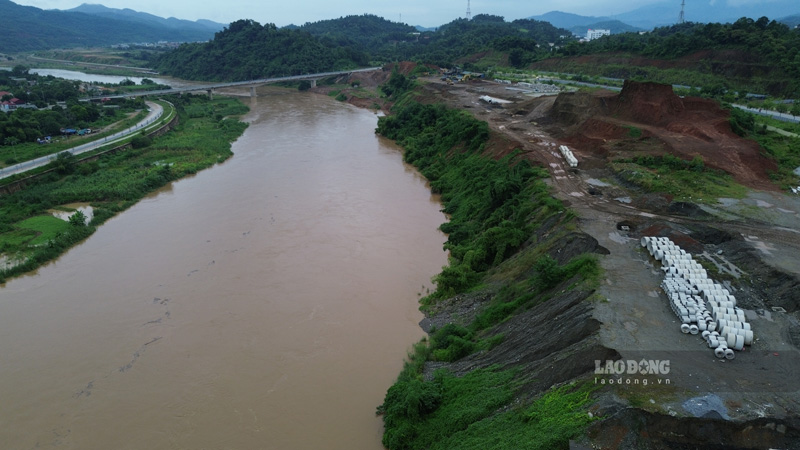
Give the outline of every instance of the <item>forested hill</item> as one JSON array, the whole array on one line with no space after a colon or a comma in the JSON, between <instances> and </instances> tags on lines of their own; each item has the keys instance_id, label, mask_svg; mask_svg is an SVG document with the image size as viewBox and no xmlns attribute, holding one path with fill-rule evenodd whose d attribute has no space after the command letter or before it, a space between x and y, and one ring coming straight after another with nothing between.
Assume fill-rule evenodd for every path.
<instances>
[{"instance_id":1,"label":"forested hill","mask_svg":"<svg viewBox=\"0 0 800 450\"><path fill-rule=\"evenodd\" d=\"M432 31L420 32L412 26L389 21L373 15L352 16L306 24L300 28L317 36L329 38L343 45L354 45L370 54L370 60L377 61L412 60L448 67L477 53L494 51L507 52L514 48L518 48L520 60L531 60L537 48L548 47L547 43L563 43L572 36L568 30L557 28L546 22L528 19L505 22L504 17L483 14L474 16L471 20L457 19Z\"/></svg>"},{"instance_id":2,"label":"forested hill","mask_svg":"<svg viewBox=\"0 0 800 450\"><path fill-rule=\"evenodd\" d=\"M549 44L562 45L573 38L568 30L554 27L550 23L527 19L516 20L512 22L505 22L504 17L483 14L474 16L472 20L458 19L442 26L437 31L422 33L419 40L413 45L398 47L399 59L416 60L435 64L445 67L482 53L502 52L499 62L506 63L505 56L509 56L509 64L513 66L521 66L536 59L546 56L550 50Z\"/></svg>"},{"instance_id":3,"label":"forested hill","mask_svg":"<svg viewBox=\"0 0 800 450\"><path fill-rule=\"evenodd\" d=\"M81 46L99 46L123 43L169 41L187 41L206 40L211 38L213 31L206 29L188 28L181 26L165 26L154 23L144 23L97 16L78 12L56 11L48 11L33 7L19 5L8 0L0 0L0 51L11 53L24 51Z\"/></svg>"},{"instance_id":4,"label":"forested hill","mask_svg":"<svg viewBox=\"0 0 800 450\"><path fill-rule=\"evenodd\" d=\"M717 77L721 90L734 89L748 89L752 92L759 92L785 96L800 96L800 30L770 19L763 17L757 20L742 18L733 23L723 24L716 23L704 24L688 23L655 29L647 34L627 33L608 36L586 43L571 42L559 51L560 56L593 56L585 59L588 64L572 69L587 73L623 78L640 77L645 73L630 65L636 62L632 58L625 62L625 54L663 61L657 65L663 69L671 68L694 72L706 77L706 82L698 85L707 85L709 77ZM691 80L680 81L660 80L685 84L693 84ZM616 69L604 62L616 61ZM555 64L559 61L549 61Z\"/></svg>"},{"instance_id":5,"label":"forested hill","mask_svg":"<svg viewBox=\"0 0 800 450\"><path fill-rule=\"evenodd\" d=\"M253 20L240 20L230 24L227 28L215 34L214 39L206 43L183 44L178 49L160 56L154 63L155 68L162 73L186 79L213 81L235 81L351 69L368 64L367 54L351 46L343 46L330 39L316 37L300 29L279 29L273 24L261 25Z\"/></svg>"},{"instance_id":6,"label":"forested hill","mask_svg":"<svg viewBox=\"0 0 800 450\"><path fill-rule=\"evenodd\" d=\"M360 16L350 16L304 24L300 29L318 37L328 39L344 46L353 46L371 54L374 59L386 59L380 56L385 54L390 59L394 49L398 43L415 42L417 30L413 27L408 25L390 21L374 15L365 14Z\"/></svg>"},{"instance_id":7,"label":"forested hill","mask_svg":"<svg viewBox=\"0 0 800 450\"><path fill-rule=\"evenodd\" d=\"M244 80L256 78L351 69L355 67L401 60L412 60L446 67L467 62L476 54L496 55L493 64L521 66L549 55L551 48L549 44L564 45L572 36L568 30L553 27L547 22L526 19L507 22L500 16L478 15L471 20L458 19L441 27L436 31L418 32L414 27L389 21L373 15L346 17L278 29L272 24L261 25L251 20L239 20L215 35L214 39L209 43L184 44L178 49L160 57L154 64L155 69L163 73L183 78L201 80Z\"/></svg>"}]
</instances>

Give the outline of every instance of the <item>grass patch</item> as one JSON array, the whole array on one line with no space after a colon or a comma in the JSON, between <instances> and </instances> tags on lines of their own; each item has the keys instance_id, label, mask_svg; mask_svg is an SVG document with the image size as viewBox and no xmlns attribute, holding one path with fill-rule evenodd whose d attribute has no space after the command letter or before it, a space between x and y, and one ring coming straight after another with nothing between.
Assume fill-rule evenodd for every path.
<instances>
[{"instance_id":1,"label":"grass patch","mask_svg":"<svg viewBox=\"0 0 800 450\"><path fill-rule=\"evenodd\" d=\"M472 424L490 416L500 407L510 402L513 396L512 384L513 372L491 368L475 370L462 377L457 377L444 370L436 371L433 381L423 381L416 378L399 382L392 386L387 393L384 402L379 408L379 413L383 414L386 427L383 443L387 448L394 450L406 450L422 448L454 448L439 446L449 437L468 428Z\"/></svg>"},{"instance_id":2,"label":"grass patch","mask_svg":"<svg viewBox=\"0 0 800 450\"><path fill-rule=\"evenodd\" d=\"M51 215L40 215L24 220L18 224L19 228L24 229L31 230L35 232L37 236L31 241L27 245L38 245L43 244L55 238L60 233L65 231L70 227L69 223Z\"/></svg>"},{"instance_id":3,"label":"grass patch","mask_svg":"<svg viewBox=\"0 0 800 450\"><path fill-rule=\"evenodd\" d=\"M8 249L13 249L18 248L34 239L37 235L35 230L19 228L0 234L0 252L4 252Z\"/></svg>"},{"instance_id":4,"label":"grass patch","mask_svg":"<svg viewBox=\"0 0 800 450\"><path fill-rule=\"evenodd\" d=\"M655 375L647 374L649 375L642 375L639 383L635 383L623 385L615 385L616 394L620 397L626 399L631 406L637 408L653 412L661 413L665 412L662 406L669 403L677 398L678 388Z\"/></svg>"},{"instance_id":5,"label":"grass patch","mask_svg":"<svg viewBox=\"0 0 800 450\"><path fill-rule=\"evenodd\" d=\"M639 187L648 192L655 192L667 194L674 196L676 200L691 200L695 202L709 201L714 202L719 197L742 198L746 195L747 189L735 182L731 176L723 171L707 168L701 158L697 157L691 161L686 161L671 155L660 157L647 156L629 159L620 159L613 162L609 165L620 178Z\"/></svg>"},{"instance_id":6,"label":"grass patch","mask_svg":"<svg viewBox=\"0 0 800 450\"><path fill-rule=\"evenodd\" d=\"M556 286L566 281L575 279L576 284L570 288L575 288L581 283L591 286L598 282L601 272L601 268L596 255L592 254L585 254L574 258L562 267L552 258L548 255L540 256L534 267L535 272L533 276L518 282L509 282L503 286L487 307L477 315L475 319L470 325L470 330L477 332L489 328L506 320L522 309L529 309L547 300L546 292Z\"/></svg>"},{"instance_id":7,"label":"grass patch","mask_svg":"<svg viewBox=\"0 0 800 450\"><path fill-rule=\"evenodd\" d=\"M386 427L383 443L390 450L427 449L473 449L477 450L518 448L547 450L568 448L569 439L579 436L593 419L588 414L587 408L592 402L592 394L597 388L587 382L562 386L548 391L527 405L507 408L513 397L514 372L487 368L473 371L459 378L443 370L437 371L432 381L412 380L392 386L379 410L384 416Z\"/></svg>"},{"instance_id":8,"label":"grass patch","mask_svg":"<svg viewBox=\"0 0 800 450\"><path fill-rule=\"evenodd\" d=\"M762 134L751 135L762 147L769 156L775 160L778 166L778 170L770 174L771 179L780 185L782 189L787 190L791 187L795 187L800 185L800 176L793 172L800 166L800 138L783 136L775 132L766 131Z\"/></svg>"},{"instance_id":9,"label":"grass patch","mask_svg":"<svg viewBox=\"0 0 800 450\"><path fill-rule=\"evenodd\" d=\"M632 126L628 126L628 131L629 129L628 136L631 138L638 138L642 136L642 130L636 127Z\"/></svg>"}]
</instances>

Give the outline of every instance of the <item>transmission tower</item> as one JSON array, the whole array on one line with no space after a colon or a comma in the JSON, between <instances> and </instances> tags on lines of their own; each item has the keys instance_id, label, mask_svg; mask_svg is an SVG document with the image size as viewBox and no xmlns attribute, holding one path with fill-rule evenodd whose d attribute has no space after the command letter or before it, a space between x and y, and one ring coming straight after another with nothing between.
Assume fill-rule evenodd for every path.
<instances>
[{"instance_id":1,"label":"transmission tower","mask_svg":"<svg viewBox=\"0 0 800 450\"><path fill-rule=\"evenodd\" d=\"M470 0L468 0L467 3L466 18L468 21L471 20Z\"/></svg>"},{"instance_id":2,"label":"transmission tower","mask_svg":"<svg viewBox=\"0 0 800 450\"><path fill-rule=\"evenodd\" d=\"M681 24L685 23L684 6L685 8L685 0L682 0L681 8L679 16L678 23Z\"/></svg>"}]
</instances>

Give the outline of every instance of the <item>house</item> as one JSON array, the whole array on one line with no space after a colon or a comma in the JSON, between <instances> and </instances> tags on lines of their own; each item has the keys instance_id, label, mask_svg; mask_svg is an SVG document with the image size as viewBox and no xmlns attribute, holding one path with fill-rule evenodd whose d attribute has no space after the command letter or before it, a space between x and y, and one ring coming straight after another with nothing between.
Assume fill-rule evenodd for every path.
<instances>
[{"instance_id":1,"label":"house","mask_svg":"<svg viewBox=\"0 0 800 450\"><path fill-rule=\"evenodd\" d=\"M23 101L15 97L5 101L0 101L0 111L9 112L14 110L26 104ZM0 99L7 93L0 92Z\"/></svg>"},{"instance_id":2,"label":"house","mask_svg":"<svg viewBox=\"0 0 800 450\"><path fill-rule=\"evenodd\" d=\"M608 29L588 29L586 37L586 40L589 41L600 38L600 37L610 35L611 31Z\"/></svg>"}]
</instances>

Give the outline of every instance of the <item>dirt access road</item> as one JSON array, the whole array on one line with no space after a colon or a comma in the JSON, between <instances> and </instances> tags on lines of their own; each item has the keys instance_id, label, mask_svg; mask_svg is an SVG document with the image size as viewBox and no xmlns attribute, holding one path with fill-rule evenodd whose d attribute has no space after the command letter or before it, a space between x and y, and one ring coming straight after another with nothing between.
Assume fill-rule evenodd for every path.
<instances>
[{"instance_id":1,"label":"dirt access road","mask_svg":"<svg viewBox=\"0 0 800 450\"><path fill-rule=\"evenodd\" d=\"M797 286L800 268L800 198L771 190L753 190L745 199L723 199L698 205L670 204L668 200L639 192L618 182L598 152L569 145L579 161L578 169L569 169L557 147L572 140L554 137L557 126L551 114L556 96L536 97L515 87L487 81L448 84L431 77L423 85L433 99L470 112L508 140L489 146L497 155L519 147L528 158L550 169L554 194L576 212L582 230L596 238L611 253L601 258L607 280L598 292L608 300L597 303L594 316L604 324L601 333L604 344L631 360L649 359L670 360L670 372L661 377L669 380L671 388L655 390L645 407L675 415L700 415L737 419L800 416L800 384L795 375L800 372L800 324L797 306L785 291ZM747 318L755 331L756 341L730 361L717 359L699 336L682 334L660 286L663 277L660 265L638 243L642 235L669 236L694 254L694 258L716 266L724 282L746 310ZM506 101L487 103L482 95Z\"/></svg>"}]
</instances>

